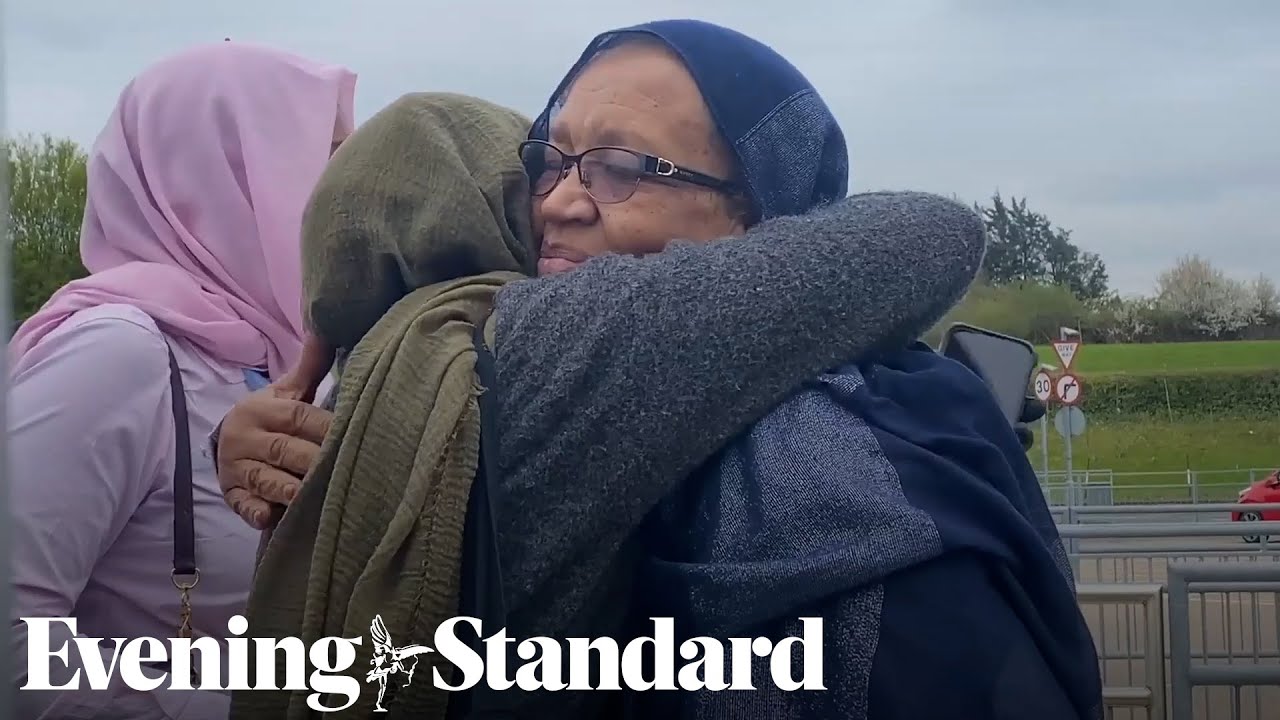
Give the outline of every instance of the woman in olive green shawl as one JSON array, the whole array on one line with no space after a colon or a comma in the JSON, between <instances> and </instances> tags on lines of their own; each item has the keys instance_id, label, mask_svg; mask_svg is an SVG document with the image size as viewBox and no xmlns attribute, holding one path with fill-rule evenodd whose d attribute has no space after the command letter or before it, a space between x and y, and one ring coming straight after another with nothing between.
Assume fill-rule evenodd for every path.
<instances>
[{"instance_id":1,"label":"woman in olive green shawl","mask_svg":"<svg viewBox=\"0 0 1280 720\"><path fill-rule=\"evenodd\" d=\"M414 94L403 97L365 123L336 153L311 197L303 225L305 311L312 330L331 347L352 349L342 364L334 419L317 463L265 549L248 608L251 636L302 638L307 645L324 636L363 637L377 615L393 639L430 639L437 625L456 614L464 517L477 463L479 421L473 333L491 312L497 289L529 272L536 254L526 177L514 149L527 133L528 121L513 111L473 98L448 94ZM299 718L307 716L307 693L258 692L236 695L233 718ZM438 654L419 659L421 682L395 689L397 709L425 718L443 718L448 698L429 681ZM385 699L365 692L347 712L360 717ZM355 667L368 667L373 645L358 646Z\"/></svg>"}]
</instances>

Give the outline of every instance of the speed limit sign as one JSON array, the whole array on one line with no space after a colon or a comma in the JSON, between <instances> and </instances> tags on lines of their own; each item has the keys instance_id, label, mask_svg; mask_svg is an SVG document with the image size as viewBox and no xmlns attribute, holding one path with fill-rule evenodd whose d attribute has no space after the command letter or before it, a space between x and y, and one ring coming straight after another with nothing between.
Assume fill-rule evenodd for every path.
<instances>
[{"instance_id":1,"label":"speed limit sign","mask_svg":"<svg viewBox=\"0 0 1280 720\"><path fill-rule=\"evenodd\" d=\"M1034 377L1033 387L1036 398L1042 402L1047 402L1051 397L1053 393L1053 381L1049 374L1045 371L1041 371Z\"/></svg>"}]
</instances>

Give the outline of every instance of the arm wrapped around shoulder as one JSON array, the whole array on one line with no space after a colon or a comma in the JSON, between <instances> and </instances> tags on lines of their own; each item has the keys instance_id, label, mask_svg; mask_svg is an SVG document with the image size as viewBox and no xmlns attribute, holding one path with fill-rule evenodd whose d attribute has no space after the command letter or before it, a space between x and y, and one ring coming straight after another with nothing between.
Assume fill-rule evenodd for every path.
<instances>
[{"instance_id":1,"label":"arm wrapped around shoulder","mask_svg":"<svg viewBox=\"0 0 1280 720\"><path fill-rule=\"evenodd\" d=\"M614 255L594 258L572 272L509 285L498 296L497 332L504 484L499 513L514 622L525 622L524 629L554 636L576 633L593 593L626 570L616 554L624 540L674 486L803 383L834 366L915 340L957 302L975 277L985 252L984 222L971 208L940 196L916 192L881 192L849 197L808 214L764 221L743 236L704 243L675 242L663 252L643 258Z\"/></svg>"}]
</instances>

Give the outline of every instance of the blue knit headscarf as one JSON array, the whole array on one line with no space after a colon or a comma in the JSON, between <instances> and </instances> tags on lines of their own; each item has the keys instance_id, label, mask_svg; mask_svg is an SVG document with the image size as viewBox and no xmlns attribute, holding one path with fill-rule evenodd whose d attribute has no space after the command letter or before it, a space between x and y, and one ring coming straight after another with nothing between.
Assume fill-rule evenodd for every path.
<instances>
[{"instance_id":1,"label":"blue knit headscarf","mask_svg":"<svg viewBox=\"0 0 1280 720\"><path fill-rule=\"evenodd\" d=\"M595 37L557 88L530 131L530 138L547 140L550 117L579 72L599 52L631 36L645 36L661 41L681 59L696 83L721 134L739 162L756 216L760 219L802 213L846 196L848 189L849 161L843 132L818 92L797 68L765 44L728 28L697 20L679 19L657 21L606 32Z\"/></svg>"}]
</instances>

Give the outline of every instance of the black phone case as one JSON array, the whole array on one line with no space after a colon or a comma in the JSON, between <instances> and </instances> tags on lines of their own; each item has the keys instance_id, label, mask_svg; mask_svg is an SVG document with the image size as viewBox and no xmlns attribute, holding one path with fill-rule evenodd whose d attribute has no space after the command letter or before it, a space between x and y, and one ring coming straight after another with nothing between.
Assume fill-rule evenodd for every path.
<instances>
[{"instance_id":1,"label":"black phone case","mask_svg":"<svg viewBox=\"0 0 1280 720\"><path fill-rule=\"evenodd\" d=\"M982 379L998 400L1003 397L1017 398L1017 401L1003 401L1001 409L1011 424L1016 425L1022 413L1022 404L1028 391L1028 387L1039 363L1035 347L1025 340L964 323L953 323L946 331L939 349L940 354L962 363ZM979 362L970 356L961 343L954 338L961 333L979 334L1022 347L1029 356L1028 366L1024 377L1021 373L1014 377L1005 374L997 377ZM1004 383L1016 384L1016 388L1001 392Z\"/></svg>"}]
</instances>

